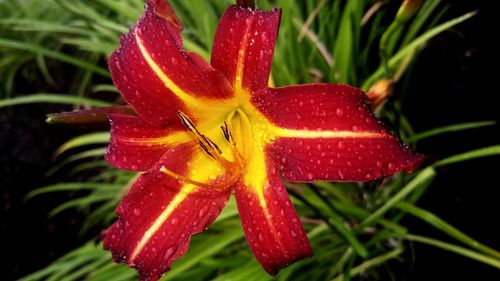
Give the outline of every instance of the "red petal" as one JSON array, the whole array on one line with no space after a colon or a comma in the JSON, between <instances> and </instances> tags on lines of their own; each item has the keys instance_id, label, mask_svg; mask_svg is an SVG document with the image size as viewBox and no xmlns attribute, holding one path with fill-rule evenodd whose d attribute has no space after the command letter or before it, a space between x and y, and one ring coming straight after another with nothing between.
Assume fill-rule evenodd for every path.
<instances>
[{"instance_id":1,"label":"red petal","mask_svg":"<svg viewBox=\"0 0 500 281\"><path fill-rule=\"evenodd\" d=\"M124 262L138 270L141 280L156 280L169 269L173 261L185 254L188 248L191 235L203 231L213 222L227 202L230 194L229 189L223 191L198 188L194 188L190 185L183 184L159 171L161 166L165 166L179 174L187 174L189 161L179 161L179 159L190 159L194 150L192 145L181 145L168 151L160 161L149 172L142 175L133 186L131 190L124 198L117 209L118 221L107 231L104 243L104 248L112 251L113 259L118 262Z\"/></svg>"},{"instance_id":2,"label":"red petal","mask_svg":"<svg viewBox=\"0 0 500 281\"><path fill-rule=\"evenodd\" d=\"M369 110L366 95L360 90L349 86L329 84L315 84L271 89L264 91L253 97L254 104L272 123L281 128L277 139L270 149L275 158L280 164L280 169L287 180L292 181L307 181L318 180L341 181L366 181L395 173L401 170L412 171L422 162L423 157L412 153L405 147L401 145L397 138L390 134Z\"/></svg>"},{"instance_id":3,"label":"red petal","mask_svg":"<svg viewBox=\"0 0 500 281\"><path fill-rule=\"evenodd\" d=\"M251 10L235 6L231 6L226 11L219 23L214 42L211 62L214 67L224 73L229 81L233 84L233 88L237 91L242 88L254 91L268 87L268 83L275 43L279 27L281 11L278 8L271 11Z\"/></svg>"},{"instance_id":4,"label":"red petal","mask_svg":"<svg viewBox=\"0 0 500 281\"><path fill-rule=\"evenodd\" d=\"M148 170L171 148L175 145L167 139L171 136L173 132L184 132L183 128L171 126L166 128L153 125L144 121L141 117L121 114L110 114L111 130L111 138L105 158L110 164L120 169L136 171L144 171Z\"/></svg>"},{"instance_id":5,"label":"red petal","mask_svg":"<svg viewBox=\"0 0 500 281\"><path fill-rule=\"evenodd\" d=\"M149 0L144 14L133 28L121 38L121 47L110 56L109 65L114 83L129 104L147 121L159 125L165 125L167 121L175 116L177 110L189 111L184 107L194 108L206 105L206 100L217 99L227 99L233 95L229 84L222 73L214 69L198 55L182 50L182 40L179 33L181 28L180 23L167 1ZM199 99L205 97L205 101Z\"/></svg>"},{"instance_id":6,"label":"red petal","mask_svg":"<svg viewBox=\"0 0 500 281\"><path fill-rule=\"evenodd\" d=\"M280 269L289 265L299 260L312 255L312 250L309 241L293 206L288 196L274 163L268 159L267 164L268 168L260 167L267 170L266 180L264 186L253 186L249 183L243 182L237 185L235 192L239 213L245 234L249 245L257 259L266 271L272 275L277 274ZM251 173L257 171L246 171Z\"/></svg>"}]
</instances>

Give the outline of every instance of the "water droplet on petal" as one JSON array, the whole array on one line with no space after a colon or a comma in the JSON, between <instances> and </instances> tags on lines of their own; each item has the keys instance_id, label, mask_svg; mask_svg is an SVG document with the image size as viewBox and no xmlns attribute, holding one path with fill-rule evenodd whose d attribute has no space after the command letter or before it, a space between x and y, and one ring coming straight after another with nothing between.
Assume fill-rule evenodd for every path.
<instances>
[{"instance_id":1,"label":"water droplet on petal","mask_svg":"<svg viewBox=\"0 0 500 281\"><path fill-rule=\"evenodd\" d=\"M344 112L345 111L341 108L337 108L336 111L336 115L339 117L343 116Z\"/></svg>"},{"instance_id":2,"label":"water droplet on petal","mask_svg":"<svg viewBox=\"0 0 500 281\"><path fill-rule=\"evenodd\" d=\"M164 255L164 260L168 260L170 259L174 252L174 247L169 247L166 251Z\"/></svg>"},{"instance_id":3,"label":"water droplet on petal","mask_svg":"<svg viewBox=\"0 0 500 281\"><path fill-rule=\"evenodd\" d=\"M389 165L387 166L389 170L394 170L395 166L395 164L391 162L387 164Z\"/></svg>"},{"instance_id":4,"label":"water droplet on petal","mask_svg":"<svg viewBox=\"0 0 500 281\"><path fill-rule=\"evenodd\" d=\"M344 149L345 147L345 145L343 141L339 141L337 145L337 148L340 149Z\"/></svg>"},{"instance_id":5,"label":"water droplet on petal","mask_svg":"<svg viewBox=\"0 0 500 281\"><path fill-rule=\"evenodd\" d=\"M139 209L135 208L133 210L133 214L137 216L138 216L142 213L141 212Z\"/></svg>"}]
</instances>

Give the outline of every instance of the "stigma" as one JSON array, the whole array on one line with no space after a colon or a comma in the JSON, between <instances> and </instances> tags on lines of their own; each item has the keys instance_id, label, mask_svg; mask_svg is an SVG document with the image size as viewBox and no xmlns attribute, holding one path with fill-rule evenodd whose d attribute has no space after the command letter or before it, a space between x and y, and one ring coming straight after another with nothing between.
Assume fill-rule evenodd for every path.
<instances>
[{"instance_id":1,"label":"stigma","mask_svg":"<svg viewBox=\"0 0 500 281\"><path fill-rule=\"evenodd\" d=\"M224 173L228 175L221 180L210 183L205 183L194 180L174 172L163 166L160 169L161 172L177 180L186 184L191 184L197 187L221 190L230 188L236 184L241 176L244 168L245 158L243 154L238 150L238 146L233 134L232 118L228 118L220 127L225 139L229 145L232 160L227 159L222 155L223 153L219 146L207 136L201 133L187 115L178 110L177 114L185 128L189 131L193 138L206 154L219 164L224 169Z\"/></svg>"}]
</instances>

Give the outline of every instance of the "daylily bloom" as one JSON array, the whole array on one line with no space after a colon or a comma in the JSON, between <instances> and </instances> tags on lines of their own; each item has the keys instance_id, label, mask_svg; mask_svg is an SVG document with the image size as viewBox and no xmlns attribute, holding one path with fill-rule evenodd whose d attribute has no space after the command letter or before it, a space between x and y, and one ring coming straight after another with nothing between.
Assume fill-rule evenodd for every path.
<instances>
[{"instance_id":1,"label":"daylily bloom","mask_svg":"<svg viewBox=\"0 0 500 281\"><path fill-rule=\"evenodd\" d=\"M346 85L316 84L269 88L268 82L281 13L279 9L264 11L230 6L224 14L217 29L210 65L195 53L183 50L180 32L183 27L167 1L148 0L145 13L121 40L121 47L109 58L109 65L115 85L137 114L111 114L111 140L106 156L108 162L121 169L144 172L137 180L117 208L118 221L106 232L104 247L112 251L114 260L138 269L141 280L155 280L168 270L173 262L187 251L191 235L205 230L217 217L234 190L242 225L249 245L259 262L267 272L274 275L283 267L312 254L311 246L282 182L282 178L292 182L329 181L367 181L390 175L402 170L413 171L423 158L412 153L384 128L371 112L365 95L361 90Z\"/></svg>"}]
</instances>

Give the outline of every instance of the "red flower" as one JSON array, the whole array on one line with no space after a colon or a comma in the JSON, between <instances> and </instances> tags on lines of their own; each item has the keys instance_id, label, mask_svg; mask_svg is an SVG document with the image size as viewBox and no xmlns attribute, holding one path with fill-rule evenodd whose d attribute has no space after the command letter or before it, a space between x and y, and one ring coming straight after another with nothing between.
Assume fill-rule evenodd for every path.
<instances>
[{"instance_id":1,"label":"red flower","mask_svg":"<svg viewBox=\"0 0 500 281\"><path fill-rule=\"evenodd\" d=\"M139 116L123 114L111 114L111 141L106 157L108 162L121 169L144 171L117 208L118 220L107 232L103 247L112 251L114 259L137 269L142 280L157 280L187 249L191 235L205 230L217 217L234 189L241 220L248 242L257 259L267 272L274 275L283 267L312 254L311 247L280 177L296 182L307 182L315 180L340 181L367 181L393 174L401 170L412 171L423 158L410 152L378 122L369 110L365 93L347 85L317 84L269 88L268 83L274 47L280 20L280 10L265 11L245 9L234 6L228 8L218 26L210 65L196 54L183 50L180 34L182 26L167 1L149 0L145 14L121 40L121 47L110 57L109 64L114 83Z\"/></svg>"}]
</instances>

